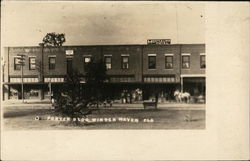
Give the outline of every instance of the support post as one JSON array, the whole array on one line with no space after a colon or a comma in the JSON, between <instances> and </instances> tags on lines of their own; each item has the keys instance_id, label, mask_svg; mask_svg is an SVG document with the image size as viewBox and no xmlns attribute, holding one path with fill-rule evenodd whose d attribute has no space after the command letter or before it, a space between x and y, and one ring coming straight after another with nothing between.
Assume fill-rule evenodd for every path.
<instances>
[{"instance_id":1,"label":"support post","mask_svg":"<svg viewBox=\"0 0 250 161\"><path fill-rule=\"evenodd\" d=\"M181 81L181 92L183 92L183 77L180 77Z\"/></svg>"},{"instance_id":2,"label":"support post","mask_svg":"<svg viewBox=\"0 0 250 161\"><path fill-rule=\"evenodd\" d=\"M22 101L24 104L24 90L23 85L24 87L23 80L23 65L21 65L21 91Z\"/></svg>"},{"instance_id":3,"label":"support post","mask_svg":"<svg viewBox=\"0 0 250 161\"><path fill-rule=\"evenodd\" d=\"M19 54L17 55L21 57L20 58L19 62L21 66L21 91L22 101L24 104L24 89L23 85L24 87L23 78L23 67L25 64L25 55L23 54Z\"/></svg>"},{"instance_id":4,"label":"support post","mask_svg":"<svg viewBox=\"0 0 250 161\"><path fill-rule=\"evenodd\" d=\"M52 102L52 91L51 87L52 89L51 83L51 79L49 83L49 87L50 99L51 104Z\"/></svg>"}]
</instances>

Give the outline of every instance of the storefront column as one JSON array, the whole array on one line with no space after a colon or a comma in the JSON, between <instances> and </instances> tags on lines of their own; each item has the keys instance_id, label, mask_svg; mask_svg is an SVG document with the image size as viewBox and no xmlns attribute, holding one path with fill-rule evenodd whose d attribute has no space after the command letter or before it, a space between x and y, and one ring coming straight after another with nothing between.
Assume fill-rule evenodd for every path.
<instances>
[{"instance_id":1,"label":"storefront column","mask_svg":"<svg viewBox=\"0 0 250 161\"><path fill-rule=\"evenodd\" d=\"M9 86L7 85L3 85L3 100L9 100Z\"/></svg>"},{"instance_id":2,"label":"storefront column","mask_svg":"<svg viewBox=\"0 0 250 161\"><path fill-rule=\"evenodd\" d=\"M43 89L39 89L39 96L42 101L44 98L44 90Z\"/></svg>"},{"instance_id":3,"label":"storefront column","mask_svg":"<svg viewBox=\"0 0 250 161\"><path fill-rule=\"evenodd\" d=\"M180 77L181 83L181 92L183 92L183 77Z\"/></svg>"}]
</instances>

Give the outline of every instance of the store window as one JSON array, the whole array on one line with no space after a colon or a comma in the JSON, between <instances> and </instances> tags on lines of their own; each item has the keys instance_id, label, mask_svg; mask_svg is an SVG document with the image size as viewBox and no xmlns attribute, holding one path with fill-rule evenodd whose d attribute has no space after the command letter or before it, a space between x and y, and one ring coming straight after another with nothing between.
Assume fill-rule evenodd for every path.
<instances>
[{"instance_id":1,"label":"store window","mask_svg":"<svg viewBox=\"0 0 250 161\"><path fill-rule=\"evenodd\" d=\"M14 70L21 70L21 65L20 58L14 58Z\"/></svg>"},{"instance_id":2,"label":"store window","mask_svg":"<svg viewBox=\"0 0 250 161\"><path fill-rule=\"evenodd\" d=\"M29 97L32 98L37 98L39 95L39 90L33 89L32 88L29 92Z\"/></svg>"},{"instance_id":3,"label":"store window","mask_svg":"<svg viewBox=\"0 0 250 161\"><path fill-rule=\"evenodd\" d=\"M49 69L51 70L55 69L56 63L56 57L49 57Z\"/></svg>"},{"instance_id":4,"label":"store window","mask_svg":"<svg viewBox=\"0 0 250 161\"><path fill-rule=\"evenodd\" d=\"M111 69L112 67L112 60L111 56L105 56L105 61L106 69Z\"/></svg>"},{"instance_id":5,"label":"store window","mask_svg":"<svg viewBox=\"0 0 250 161\"><path fill-rule=\"evenodd\" d=\"M190 67L190 56L188 55L184 55L186 56L182 56L182 68L185 69L189 69Z\"/></svg>"},{"instance_id":6,"label":"store window","mask_svg":"<svg viewBox=\"0 0 250 161\"><path fill-rule=\"evenodd\" d=\"M200 55L200 67L201 69L205 69L206 68L205 55Z\"/></svg>"},{"instance_id":7,"label":"store window","mask_svg":"<svg viewBox=\"0 0 250 161\"><path fill-rule=\"evenodd\" d=\"M35 57L30 57L29 60L29 69L31 70L35 70L36 68L36 61Z\"/></svg>"},{"instance_id":8,"label":"store window","mask_svg":"<svg viewBox=\"0 0 250 161\"><path fill-rule=\"evenodd\" d=\"M122 56L122 69L128 69L129 67L129 57L127 56Z\"/></svg>"},{"instance_id":9,"label":"store window","mask_svg":"<svg viewBox=\"0 0 250 161\"><path fill-rule=\"evenodd\" d=\"M168 69L173 69L173 56L165 56L165 68Z\"/></svg>"},{"instance_id":10,"label":"store window","mask_svg":"<svg viewBox=\"0 0 250 161\"><path fill-rule=\"evenodd\" d=\"M156 56L148 56L148 69L156 69Z\"/></svg>"}]
</instances>

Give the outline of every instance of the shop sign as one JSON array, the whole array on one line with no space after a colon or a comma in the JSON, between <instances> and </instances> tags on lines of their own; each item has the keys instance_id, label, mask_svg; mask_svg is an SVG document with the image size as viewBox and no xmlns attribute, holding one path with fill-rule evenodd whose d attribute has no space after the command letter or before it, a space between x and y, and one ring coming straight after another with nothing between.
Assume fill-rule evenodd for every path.
<instances>
[{"instance_id":1,"label":"shop sign","mask_svg":"<svg viewBox=\"0 0 250 161\"><path fill-rule=\"evenodd\" d=\"M171 44L171 39L148 39L147 42L147 44L156 45L167 45Z\"/></svg>"}]
</instances>

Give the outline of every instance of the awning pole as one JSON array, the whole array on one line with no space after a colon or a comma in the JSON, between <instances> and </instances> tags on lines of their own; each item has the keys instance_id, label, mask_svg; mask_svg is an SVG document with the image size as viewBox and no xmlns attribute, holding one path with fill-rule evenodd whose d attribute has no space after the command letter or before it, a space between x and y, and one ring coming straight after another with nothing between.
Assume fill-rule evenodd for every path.
<instances>
[{"instance_id":1,"label":"awning pole","mask_svg":"<svg viewBox=\"0 0 250 161\"><path fill-rule=\"evenodd\" d=\"M181 81L181 92L183 92L183 79L184 78L180 77Z\"/></svg>"}]
</instances>

